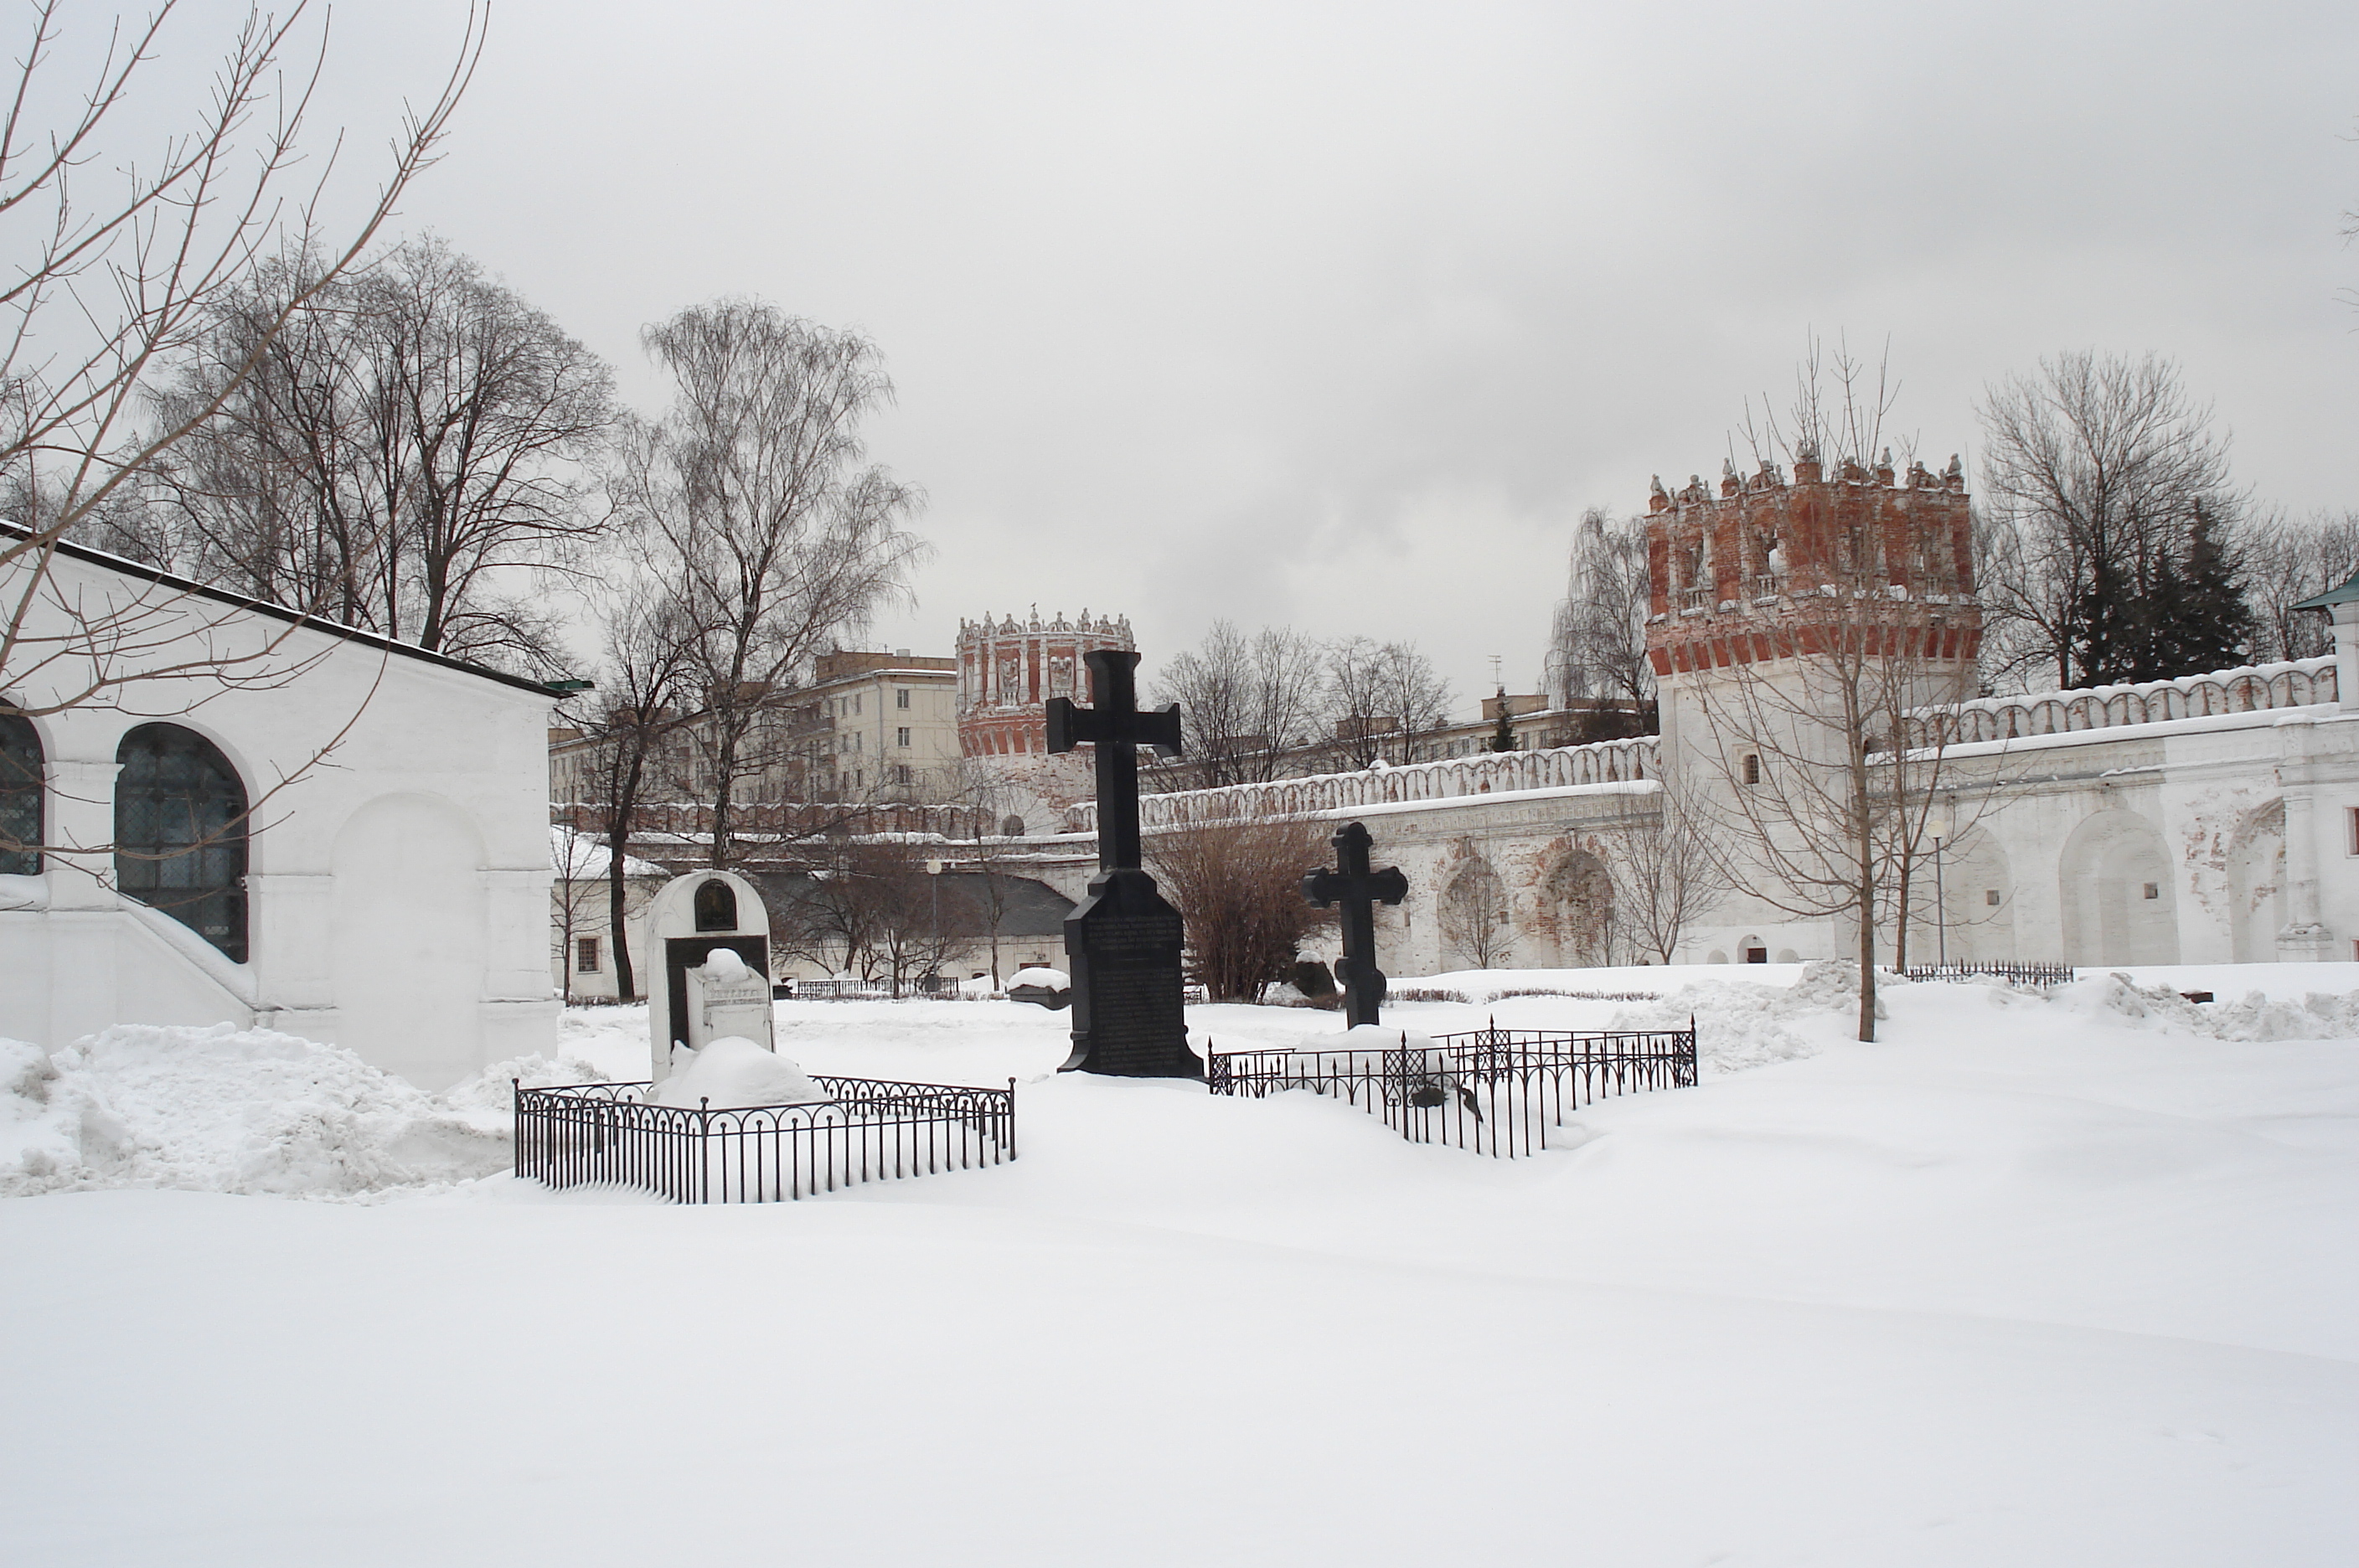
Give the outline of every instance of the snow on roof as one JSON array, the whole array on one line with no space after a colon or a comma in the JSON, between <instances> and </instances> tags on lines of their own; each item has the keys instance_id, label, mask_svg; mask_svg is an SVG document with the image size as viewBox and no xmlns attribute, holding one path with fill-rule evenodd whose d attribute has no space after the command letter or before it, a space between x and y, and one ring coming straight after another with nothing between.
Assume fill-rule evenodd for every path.
<instances>
[{"instance_id":1,"label":"snow on roof","mask_svg":"<svg viewBox=\"0 0 2359 1568\"><path fill-rule=\"evenodd\" d=\"M610 869L609 849L593 836L558 824L550 827L552 869L574 880L592 880L608 877ZM637 857L625 855L624 870L626 877L645 877L668 879L670 874L663 866Z\"/></svg>"}]
</instances>

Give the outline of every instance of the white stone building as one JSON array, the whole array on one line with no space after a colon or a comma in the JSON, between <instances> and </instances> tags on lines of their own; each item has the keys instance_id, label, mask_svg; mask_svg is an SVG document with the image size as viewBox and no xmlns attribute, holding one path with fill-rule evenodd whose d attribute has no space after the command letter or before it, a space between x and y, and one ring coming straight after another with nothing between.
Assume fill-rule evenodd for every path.
<instances>
[{"instance_id":1,"label":"white stone building","mask_svg":"<svg viewBox=\"0 0 2359 1568\"><path fill-rule=\"evenodd\" d=\"M554 1045L548 946L549 883L546 732L554 694L537 684L202 587L122 559L68 545L57 548L5 675L10 701L37 711L98 682L120 681L58 713L0 724L0 829L16 847L0 855L0 1034L56 1045L114 1023L261 1025L352 1048L369 1062L438 1087L499 1060ZM15 604L35 562L29 555L0 570L0 588ZM92 639L92 621L125 637Z\"/></svg>"}]
</instances>

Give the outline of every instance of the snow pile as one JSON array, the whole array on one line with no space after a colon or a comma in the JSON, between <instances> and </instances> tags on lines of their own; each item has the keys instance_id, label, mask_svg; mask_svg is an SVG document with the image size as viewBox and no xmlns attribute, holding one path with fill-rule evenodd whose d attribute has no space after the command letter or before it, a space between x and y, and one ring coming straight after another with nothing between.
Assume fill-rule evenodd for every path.
<instances>
[{"instance_id":1,"label":"snow pile","mask_svg":"<svg viewBox=\"0 0 2359 1568\"><path fill-rule=\"evenodd\" d=\"M1019 971L1007 981L1009 990L1020 986L1035 986L1056 991L1069 990L1071 986L1070 977L1066 973L1045 967L1030 967Z\"/></svg>"},{"instance_id":2,"label":"snow pile","mask_svg":"<svg viewBox=\"0 0 2359 1568\"><path fill-rule=\"evenodd\" d=\"M0 1195L91 1188L150 1187L232 1192L349 1195L395 1186L466 1180L496 1172L510 1161L507 1119L484 1104L451 1105L362 1062L353 1052L266 1029L240 1031L225 1024L210 1028L117 1026L53 1053L14 1040L0 1047Z\"/></svg>"},{"instance_id":3,"label":"snow pile","mask_svg":"<svg viewBox=\"0 0 2359 1568\"><path fill-rule=\"evenodd\" d=\"M1783 987L1732 981L1698 981L1667 992L1659 1000L1617 1010L1607 1027L1620 1031L1683 1029L1694 1018L1700 1066L1714 1072L1731 1072L1814 1055L1824 1047L1826 1030L1809 1025L1854 1021L1859 1005L1857 965L1843 960L1806 963L1793 985ZM1891 975L1879 975L1877 988L1908 984ZM1879 999L1876 1016L1887 1016Z\"/></svg>"},{"instance_id":4,"label":"snow pile","mask_svg":"<svg viewBox=\"0 0 2359 1568\"><path fill-rule=\"evenodd\" d=\"M2059 988L2053 999L2071 1011L2131 1022L2135 1027L2241 1042L2359 1038L2359 993L2308 993L2300 1001L2273 1000L2260 990L2250 990L2241 1001L2197 1004L2167 985L2140 985L2125 974L2113 973Z\"/></svg>"},{"instance_id":5,"label":"snow pile","mask_svg":"<svg viewBox=\"0 0 2359 1568\"><path fill-rule=\"evenodd\" d=\"M830 1098L792 1062L748 1039L725 1037L709 1041L702 1049L678 1053L688 1059L650 1094L650 1103L689 1108L727 1109L822 1102Z\"/></svg>"}]
</instances>

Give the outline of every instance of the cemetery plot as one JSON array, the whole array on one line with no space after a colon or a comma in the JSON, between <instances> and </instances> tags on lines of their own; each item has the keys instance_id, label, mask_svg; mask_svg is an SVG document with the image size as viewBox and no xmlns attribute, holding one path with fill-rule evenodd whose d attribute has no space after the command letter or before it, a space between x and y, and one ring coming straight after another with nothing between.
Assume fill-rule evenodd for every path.
<instances>
[{"instance_id":1,"label":"cemetery plot","mask_svg":"<svg viewBox=\"0 0 2359 1568\"><path fill-rule=\"evenodd\" d=\"M997 1165L1016 1156L1014 1080L1005 1090L813 1074L810 1079L828 1098L804 1103L727 1108L674 1106L650 1103L651 1083L594 1083L515 1091L515 1174L556 1188L609 1184L649 1191L678 1203L788 1202L867 1182Z\"/></svg>"},{"instance_id":2,"label":"cemetery plot","mask_svg":"<svg viewBox=\"0 0 2359 1568\"><path fill-rule=\"evenodd\" d=\"M1573 1032L1486 1029L1425 1039L1400 1033L1397 1046L1357 1042L1378 1030L1354 1029L1336 1050L1266 1050L1210 1054L1207 1081L1212 1093L1258 1098L1297 1088L1334 1096L1376 1115L1408 1141L1443 1144L1499 1158L1529 1155L1547 1147L1547 1133L1575 1110L1605 1095L1695 1085L1697 1079L1696 1035L1692 1024L1685 1030Z\"/></svg>"}]
</instances>

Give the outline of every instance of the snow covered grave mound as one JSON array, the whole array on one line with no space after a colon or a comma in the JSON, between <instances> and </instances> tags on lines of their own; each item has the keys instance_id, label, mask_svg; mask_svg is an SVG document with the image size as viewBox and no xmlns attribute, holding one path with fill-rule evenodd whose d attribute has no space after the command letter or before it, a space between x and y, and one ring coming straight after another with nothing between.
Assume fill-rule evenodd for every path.
<instances>
[{"instance_id":1,"label":"snow covered grave mound","mask_svg":"<svg viewBox=\"0 0 2359 1568\"><path fill-rule=\"evenodd\" d=\"M367 1064L351 1051L266 1029L239 1030L226 1024L209 1027L116 1026L53 1053L24 1041L0 1040L0 1195L115 1187L334 1197L475 1179L503 1171L510 1163L511 1078L545 1085L604 1076L585 1062L532 1056L495 1065L438 1096Z\"/></svg>"},{"instance_id":2,"label":"snow covered grave mound","mask_svg":"<svg viewBox=\"0 0 2359 1568\"><path fill-rule=\"evenodd\" d=\"M692 1108L701 1106L716 1110L824 1102L830 1097L792 1062L742 1036L712 1040L701 1050L676 1051L676 1069L647 1098L650 1104Z\"/></svg>"}]
</instances>

